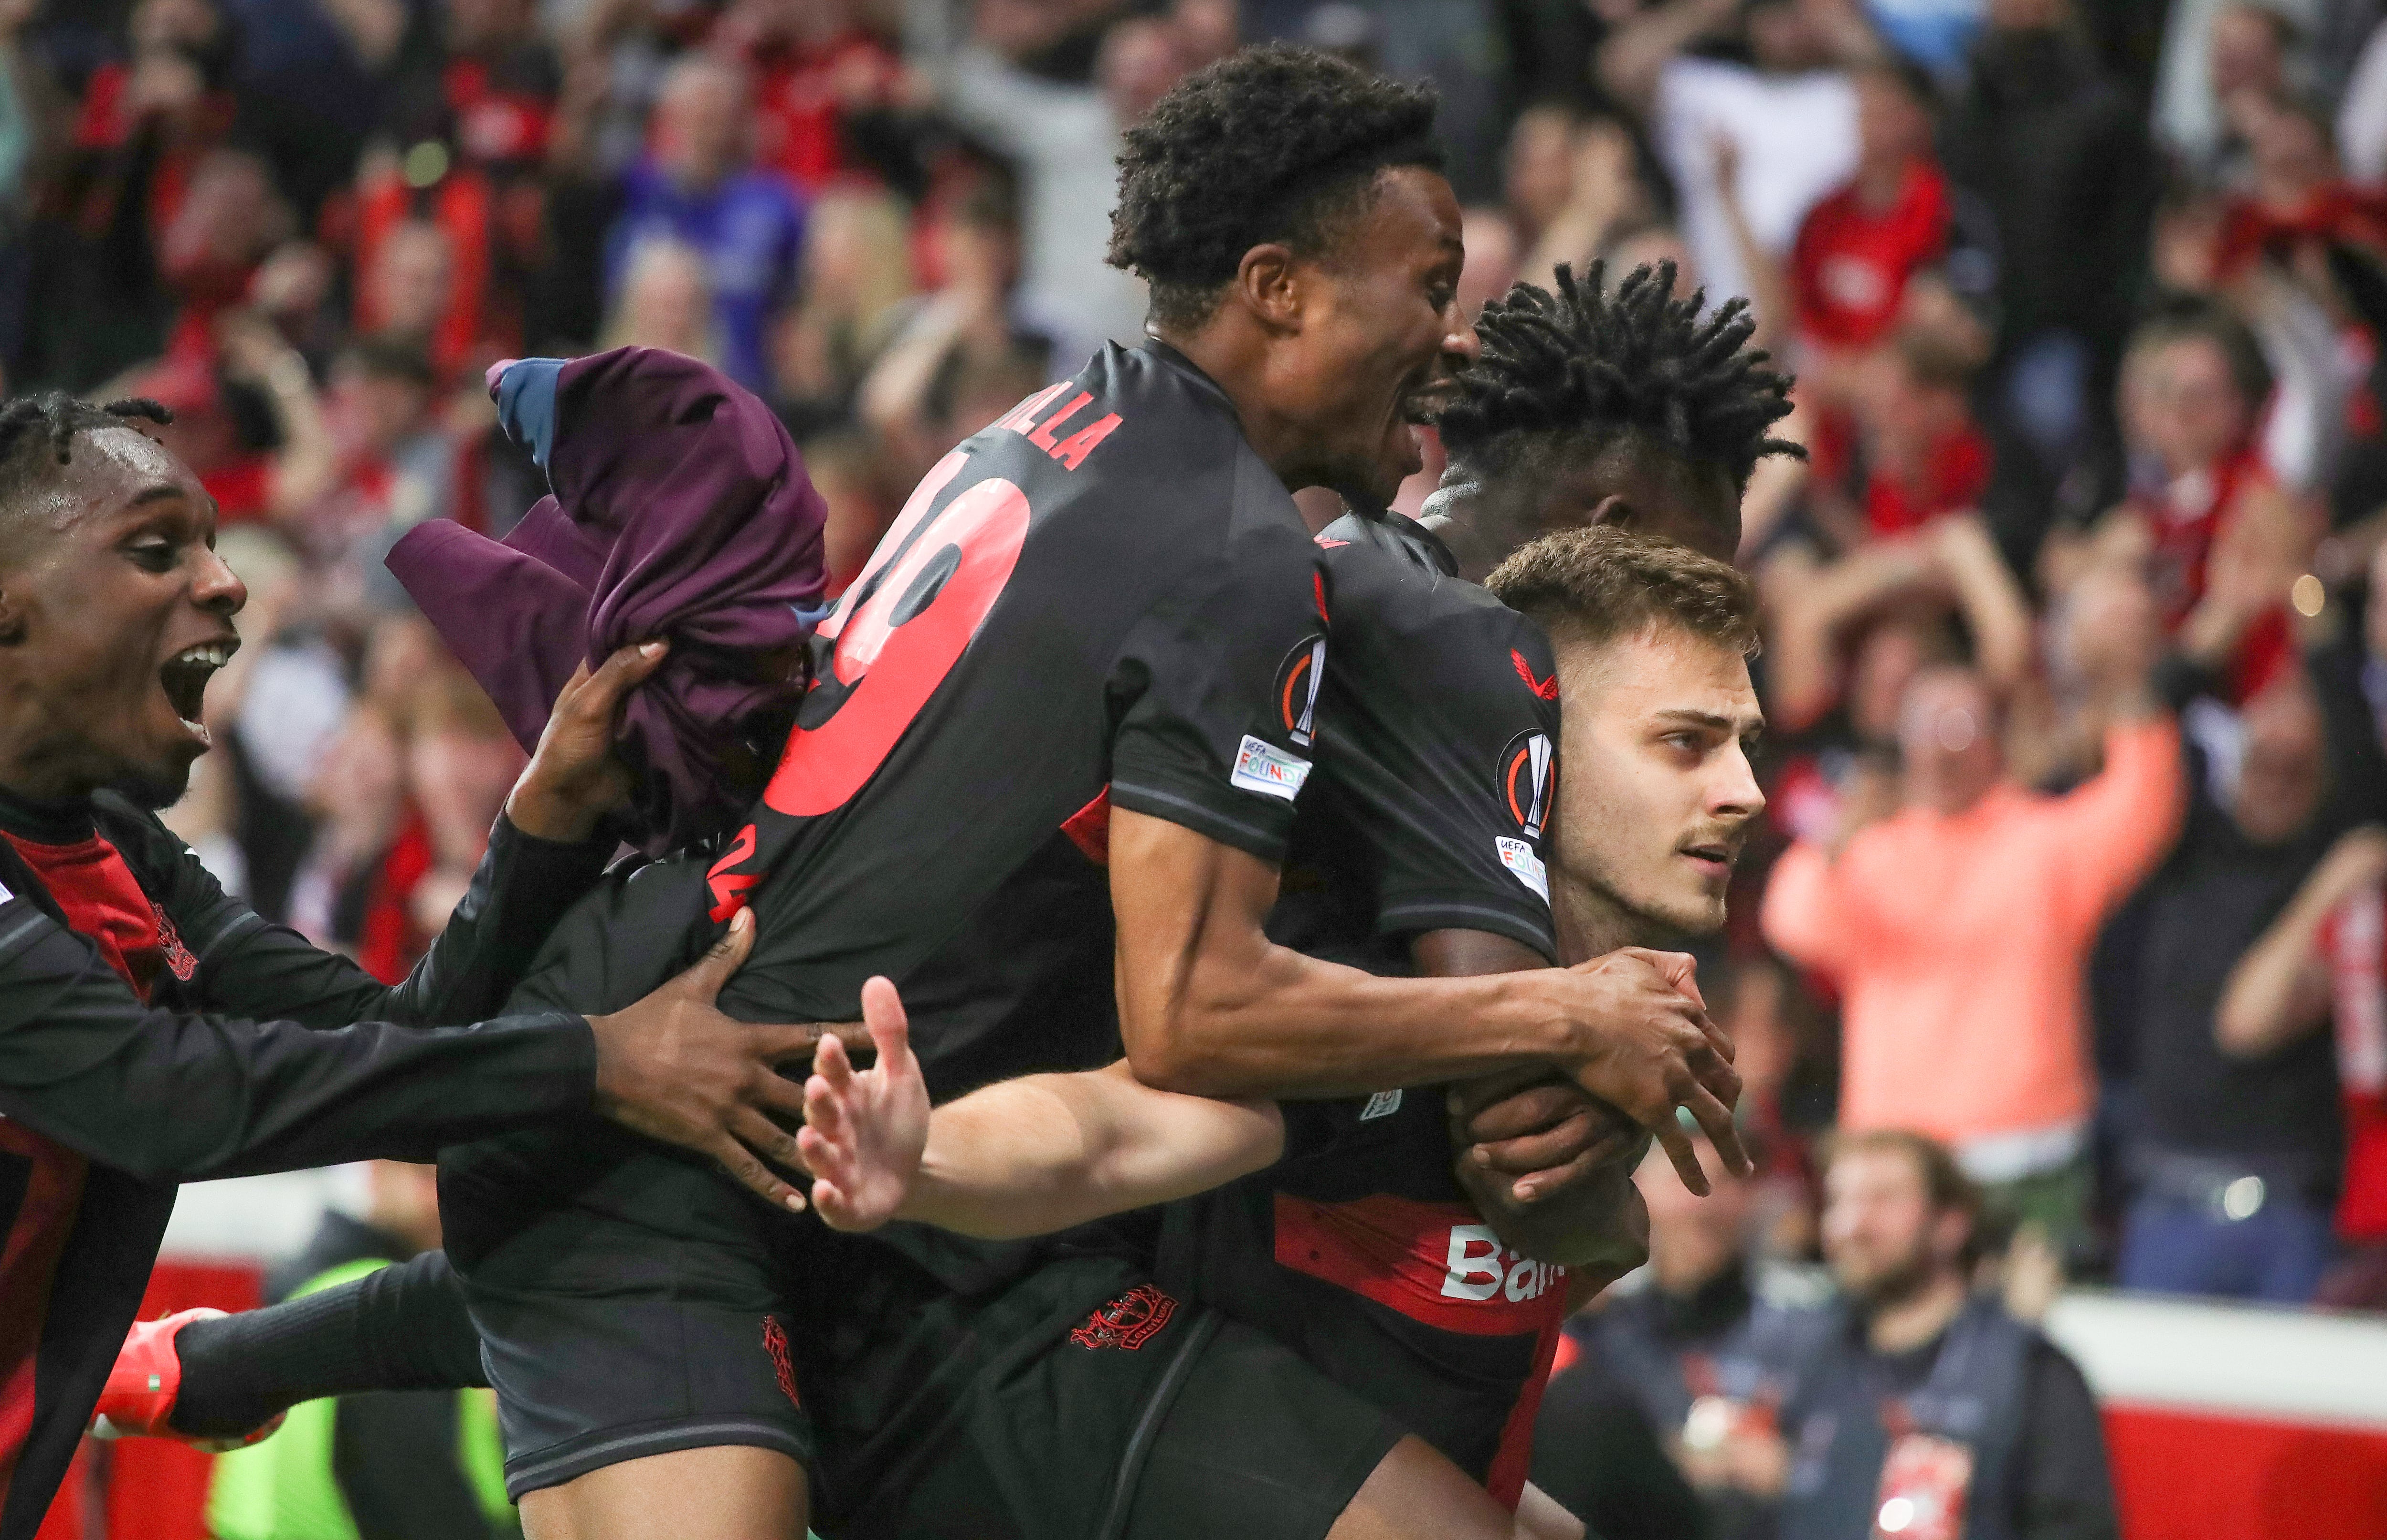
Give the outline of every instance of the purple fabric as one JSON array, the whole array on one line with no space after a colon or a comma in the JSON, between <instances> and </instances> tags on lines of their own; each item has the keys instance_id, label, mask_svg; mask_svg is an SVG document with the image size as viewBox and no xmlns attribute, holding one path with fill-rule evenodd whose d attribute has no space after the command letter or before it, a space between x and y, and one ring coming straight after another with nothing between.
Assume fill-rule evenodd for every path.
<instances>
[{"instance_id":1,"label":"purple fabric","mask_svg":"<svg viewBox=\"0 0 2387 1540\"><path fill-rule=\"evenodd\" d=\"M639 781L630 839L656 852L713 831L750 802L756 788L730 769L758 713L789 709L801 695L794 654L822 612L824 507L784 426L765 405L709 365L659 349L625 348L567 362L555 377L554 426L547 473L552 489L502 543L444 521L420 524L395 544L386 564L495 702L517 741L533 748L561 689L583 660L593 667L620 647L660 637L673 644L663 668L629 698L617 745Z\"/></svg>"}]
</instances>

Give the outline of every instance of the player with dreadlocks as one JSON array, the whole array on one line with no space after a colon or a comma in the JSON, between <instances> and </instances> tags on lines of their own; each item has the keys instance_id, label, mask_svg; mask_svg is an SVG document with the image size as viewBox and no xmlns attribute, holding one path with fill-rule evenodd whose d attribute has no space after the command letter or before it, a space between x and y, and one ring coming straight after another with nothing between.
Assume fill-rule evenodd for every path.
<instances>
[{"instance_id":1,"label":"player with dreadlocks","mask_svg":"<svg viewBox=\"0 0 2387 1540\"><path fill-rule=\"evenodd\" d=\"M1673 298L1673 265L1666 261L1627 273L1611 295L1603 291L1604 267L1595 262L1585 281L1560 266L1554 293L1523 284L1486 308L1476 324L1483 356L1466 376L1466 391L1438 419L1448 466L1425 511L1425 524L1446 542L1463 576L1477 582L1519 545L1552 530L1609 523L1659 534L1721 560L1730 560L1738 536L1739 499L1759 459L1778 453L1804 458L1804 449L1768 432L1789 410L1787 377L1767 367L1767 354L1746 347L1756 327L1745 299L1734 298L1705 315L1699 298Z\"/></svg>"},{"instance_id":2,"label":"player with dreadlocks","mask_svg":"<svg viewBox=\"0 0 2387 1540\"><path fill-rule=\"evenodd\" d=\"M189 470L140 429L170 413L143 398L95 406L56 393L0 404L0 1538L28 1540L40 1525L138 1306L180 1180L382 1157L427 1159L440 1145L595 1108L643 1130L720 1155L740 1116L797 1100L770 1065L810 1051L814 1030L733 1024L709 1004L748 946L751 928L693 970L610 1017L549 1011L430 1029L492 1016L559 913L595 879L614 841L590 836L626 785L610 754L614 706L662 656L627 648L568 691L492 834L488 854L451 924L408 981L390 988L230 898L151 811L178 799L208 742L204 687L240 645L233 625L246 590L214 550L215 506Z\"/></svg>"}]
</instances>

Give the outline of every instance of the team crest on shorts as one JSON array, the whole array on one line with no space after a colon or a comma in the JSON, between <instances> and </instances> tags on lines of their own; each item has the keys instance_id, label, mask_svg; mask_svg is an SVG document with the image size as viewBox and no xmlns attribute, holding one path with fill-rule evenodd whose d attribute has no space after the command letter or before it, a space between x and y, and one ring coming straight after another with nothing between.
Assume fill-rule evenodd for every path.
<instances>
[{"instance_id":1,"label":"team crest on shorts","mask_svg":"<svg viewBox=\"0 0 2387 1540\"><path fill-rule=\"evenodd\" d=\"M802 1407L792 1367L789 1339L785 1329L776 1316L767 1315L763 1318L762 1341L765 1351L772 1360L777 1385L792 1405Z\"/></svg>"},{"instance_id":2,"label":"team crest on shorts","mask_svg":"<svg viewBox=\"0 0 2387 1540\"><path fill-rule=\"evenodd\" d=\"M1070 1341L1091 1350L1109 1349L1138 1350L1167 1324L1178 1307L1176 1299L1147 1282L1096 1308L1070 1334Z\"/></svg>"}]
</instances>

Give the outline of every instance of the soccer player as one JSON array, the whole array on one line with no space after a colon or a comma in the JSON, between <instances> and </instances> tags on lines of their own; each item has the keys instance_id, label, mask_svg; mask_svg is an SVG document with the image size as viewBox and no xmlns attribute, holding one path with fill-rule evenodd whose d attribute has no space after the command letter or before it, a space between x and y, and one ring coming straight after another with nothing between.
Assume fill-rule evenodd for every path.
<instances>
[{"instance_id":1,"label":"soccer player","mask_svg":"<svg viewBox=\"0 0 2387 1540\"><path fill-rule=\"evenodd\" d=\"M1452 580L1436 537L1396 521L1349 524L1324 555L1336 591L1334 642L1343 663L1320 699L1321 779L1301 823L1332 832L1295 839L1315 853L1271 923L1278 935L1396 972L1408 966L1534 966L1556 950L1546 898L1535 889L1554 755L1531 751L1534 733L1555 748L1558 675L1540 635L1473 585ZM1461 1310L1402 1289L1402 1272L1441 1282L1455 1237L1476 1293L1496 1250L1505 1276L1524 1254L1538 1263L1598 1263L1614 1243L1637 1140L1560 1085L1544 1083L1505 1107L1527 1120L1490 1125L1508 1169L1468 1164L1455 1185L1439 1095L1373 1094L1341 1111L1371 1137L1342 1168L1309 1163L1289 1194L1334 1223L1389 1207L1409 1222L1365 1276L1329 1279L1278 1266L1267 1179L1171 1217L1172 1250L1202 1258L1191 1294L1280 1330L1320 1370L1379 1407L1361 1433L1383 1438L1388 1410L1512 1503L1522 1487L1518 1437L1532 1420L1522 1401L1567 1292L1547 1273L1525 1308ZM1556 296L1523 287L1484 316L1484 360L1463 372L1464 398L1444 415L1455 457L1437 520L1454 542L1477 554L1590 521L1634 526L1726 552L1735 545L1738 490L1783 410L1787 382L1747 347L1749 323L1736 306L1702 322L1696 304L1673 302L1671 272L1636 271L1611 299L1562 276ZM1273 1475L1262 1450L1230 1475L1258 1482ZM1311 1496L1331 1523L1345 1497L1320 1482ZM1569 1171L1522 1179L1534 1196L1520 1199L1508 1178L1550 1165ZM777 1393L767 1369L753 1400ZM1350 1421L1350 1397L1328 1396Z\"/></svg>"},{"instance_id":2,"label":"soccer player","mask_svg":"<svg viewBox=\"0 0 2387 1540\"><path fill-rule=\"evenodd\" d=\"M148 810L177 798L207 740L204 686L240 644L232 625L246 592L213 550L215 509L188 469L138 429L166 413L144 400L97 408L55 394L0 405L0 1537L30 1536L41 1521L137 1306L179 1180L385 1155L424 1158L444 1142L597 1109L632 1128L762 1168L733 1136L761 1122L773 1157L787 1140L758 1110L801 1105L770 1064L809 1051L814 1031L731 1023L710 1002L748 945L751 927L691 971L605 1016L547 1011L434 1031L390 1024L462 1022L491 1015L563 905L592 883L610 849L589 836L625 784L608 751L616 705L662 656L627 649L572 687L499 824L474 889L424 963L396 989L270 925L224 892Z\"/></svg>"},{"instance_id":3,"label":"soccer player","mask_svg":"<svg viewBox=\"0 0 2387 1540\"><path fill-rule=\"evenodd\" d=\"M1762 802L1746 751L1762 723L1745 662L1756 640L1753 592L1728 565L1612 527L1556 535L1525 548L1493 575L1493 591L1551 635L1568 699L1548 878L1564 957L1719 929L1731 864ZM1323 1104L1238 1103L1181 1096L1143 1087L1125 1067L1000 1081L931 1111L893 986L878 978L863 998L878 1060L857 1075L836 1045L825 1045L807 1092L807 1126L800 1134L821 1216L843 1231L909 1219L993 1239L1040 1234L1181 1195L1260 1168L1277 1193L1352 1181L1360 1166L1406 1160L1405 1140L1346 1122ZM1504 1251L1483 1226L1451 1228L1449 1251L1428 1267L1377 1268L1375 1256L1403 1219L1396 1205L1379 1202L1361 1223L1341 1223L1279 1200L1281 1261L1318 1278L1327 1256L1364 1272L1371 1298L1392 1302L1404 1288L1437 1302L1448 1344L1492 1331L1501 1314L1548 1314L1534 1304L1567 1294L1564 1269ZM1411 1373L1407 1417L1442 1426L1481 1407L1470 1375ZM1278 1462L1222 1421L1201 1450L1230 1491L1245 1470L1266 1475ZM1253 1517L1188 1483L1181 1489L1201 1510L1137 1533L1227 1534ZM1519 1510L1521 1534L1581 1534L1547 1500ZM1280 1280L1289 1311L1334 1305ZM1611 1256L1585 1281L1603 1287L1636 1259ZM1525 1374L1509 1369L1507 1399L1516 1403ZM1302 1504L1310 1494L1278 1492L1279 1506ZM1286 1532L1259 1516L1263 1534Z\"/></svg>"}]
</instances>

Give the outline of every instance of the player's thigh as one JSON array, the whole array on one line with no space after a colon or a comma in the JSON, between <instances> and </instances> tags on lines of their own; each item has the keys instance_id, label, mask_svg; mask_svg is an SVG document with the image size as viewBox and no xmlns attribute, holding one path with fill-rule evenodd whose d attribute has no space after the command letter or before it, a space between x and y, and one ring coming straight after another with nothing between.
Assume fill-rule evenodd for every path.
<instances>
[{"instance_id":1,"label":"player's thigh","mask_svg":"<svg viewBox=\"0 0 2387 1540\"><path fill-rule=\"evenodd\" d=\"M808 1521L806 1475L799 1462L780 1451L752 1446L713 1446L654 1455L597 1469L562 1484L524 1494L519 1508L525 1540L647 1540L669 1534L675 1540L803 1540Z\"/></svg>"},{"instance_id":2,"label":"player's thigh","mask_svg":"<svg viewBox=\"0 0 2387 1540\"><path fill-rule=\"evenodd\" d=\"M1516 1516L1515 1532L1516 1540L1585 1540L1586 1524L1539 1487L1529 1482L1524 1485Z\"/></svg>"},{"instance_id":3,"label":"player's thigh","mask_svg":"<svg viewBox=\"0 0 2387 1540\"><path fill-rule=\"evenodd\" d=\"M1384 1456L1332 1524L1327 1540L1509 1540L1533 1534L1491 1498L1484 1488L1422 1439L1409 1434Z\"/></svg>"},{"instance_id":4,"label":"player's thigh","mask_svg":"<svg viewBox=\"0 0 2387 1540\"><path fill-rule=\"evenodd\" d=\"M773 1452L801 1469L814 1457L812 1424L799 1403L793 1363L795 1316L786 1306L764 1232L714 1173L588 1130L537 1148L486 1145L442 1163L442 1218L455 1206L462 1244L452 1249L489 1382L497 1396L509 1496L519 1501L613 1467L689 1451L751 1449ZM512 1164L502 1182L487 1175L501 1160Z\"/></svg>"},{"instance_id":5,"label":"player's thigh","mask_svg":"<svg viewBox=\"0 0 2387 1540\"><path fill-rule=\"evenodd\" d=\"M1122 1480L1130 1495L1122 1523L1104 1532L1102 1540L1325 1540L1393 1451L1411 1445L1448 1465L1371 1403L1329 1380L1287 1345L1237 1322L1218 1319L1208 1341L1166 1404L1148 1416L1152 1434L1131 1449ZM1408 1468L1405 1457L1395 1479Z\"/></svg>"}]
</instances>

